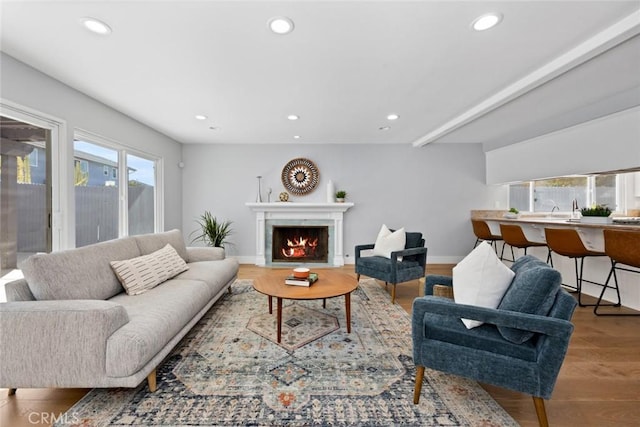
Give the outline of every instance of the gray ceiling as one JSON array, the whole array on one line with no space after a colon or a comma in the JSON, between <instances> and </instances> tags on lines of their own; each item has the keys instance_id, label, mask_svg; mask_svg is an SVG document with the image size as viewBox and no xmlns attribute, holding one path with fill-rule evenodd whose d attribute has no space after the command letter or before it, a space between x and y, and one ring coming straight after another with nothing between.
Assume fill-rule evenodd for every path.
<instances>
[{"instance_id":1,"label":"gray ceiling","mask_svg":"<svg viewBox=\"0 0 640 427\"><path fill-rule=\"evenodd\" d=\"M1 51L184 143L395 143L420 145L431 142L482 142L488 150L640 104L640 1L251 1L137 1L1 1ZM490 11L500 11L505 17L499 26L484 32L471 31L470 24L477 16ZM106 21L114 31L108 37L88 33L78 21L87 15ZM285 36L269 33L266 23L273 16L289 16L295 23L295 31ZM400 119L391 123L385 119L388 113L399 113ZM196 113L209 116L204 122L193 119ZM287 121L287 114L299 114L299 121Z\"/></svg>"}]
</instances>

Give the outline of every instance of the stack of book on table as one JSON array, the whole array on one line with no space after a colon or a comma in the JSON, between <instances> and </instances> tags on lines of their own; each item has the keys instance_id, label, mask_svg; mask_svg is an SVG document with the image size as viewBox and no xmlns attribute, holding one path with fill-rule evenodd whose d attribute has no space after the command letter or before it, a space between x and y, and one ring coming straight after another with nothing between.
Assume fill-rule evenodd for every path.
<instances>
[{"instance_id":1,"label":"stack of book on table","mask_svg":"<svg viewBox=\"0 0 640 427\"><path fill-rule=\"evenodd\" d=\"M292 275L287 276L285 280L285 284L289 285L300 286L310 286L318 280L318 274L311 272L307 278L299 278Z\"/></svg>"}]
</instances>

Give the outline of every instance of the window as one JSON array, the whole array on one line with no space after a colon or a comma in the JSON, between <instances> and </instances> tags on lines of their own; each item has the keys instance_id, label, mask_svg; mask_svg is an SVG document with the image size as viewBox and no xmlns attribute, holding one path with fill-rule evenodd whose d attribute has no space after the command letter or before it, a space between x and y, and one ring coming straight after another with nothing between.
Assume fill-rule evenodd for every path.
<instances>
[{"instance_id":1,"label":"window","mask_svg":"<svg viewBox=\"0 0 640 427\"><path fill-rule=\"evenodd\" d=\"M156 189L157 177L155 171L159 160L137 153L133 153L113 142L89 134L85 136L80 133L74 141L74 155L76 159L84 158L89 159L87 181L84 185L75 185L76 198L76 246L79 247L127 235L155 232L159 208L157 204ZM127 181L118 180L118 176L126 177ZM76 160L78 171L82 168Z\"/></svg>"},{"instance_id":2,"label":"window","mask_svg":"<svg viewBox=\"0 0 640 427\"><path fill-rule=\"evenodd\" d=\"M88 161L84 160L76 159L75 158L74 163L80 172L84 173L88 173L89 167Z\"/></svg>"},{"instance_id":3,"label":"window","mask_svg":"<svg viewBox=\"0 0 640 427\"><path fill-rule=\"evenodd\" d=\"M620 189L618 184L619 180L616 174L609 175L561 177L509 185L509 206L522 211L545 212L559 211L568 212L572 211L573 202L577 201L578 208L599 204L608 206L612 211L624 210L619 200Z\"/></svg>"},{"instance_id":4,"label":"window","mask_svg":"<svg viewBox=\"0 0 640 427\"><path fill-rule=\"evenodd\" d=\"M28 155L29 163L31 167L38 167L38 157L39 149L36 148Z\"/></svg>"},{"instance_id":5,"label":"window","mask_svg":"<svg viewBox=\"0 0 640 427\"><path fill-rule=\"evenodd\" d=\"M119 195L117 186L109 186L104 178L100 178L99 171L98 176L91 177L89 173L85 180L76 178L75 193L76 241L76 247L79 247L119 237ZM91 163L99 168L100 164L108 163L117 164L118 156L117 150L89 142L74 140L74 157L78 157L91 159ZM103 172L109 173L109 166L102 166Z\"/></svg>"},{"instance_id":6,"label":"window","mask_svg":"<svg viewBox=\"0 0 640 427\"><path fill-rule=\"evenodd\" d=\"M131 235L150 233L154 231L154 207L156 175L155 174L156 166L153 160L143 158L139 156L128 154L126 158L128 173L128 234Z\"/></svg>"}]
</instances>

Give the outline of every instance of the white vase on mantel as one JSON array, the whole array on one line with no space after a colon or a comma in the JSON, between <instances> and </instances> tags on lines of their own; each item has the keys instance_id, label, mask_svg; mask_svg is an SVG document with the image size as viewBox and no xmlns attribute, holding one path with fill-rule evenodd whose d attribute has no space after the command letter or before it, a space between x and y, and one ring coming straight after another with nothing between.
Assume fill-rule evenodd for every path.
<instances>
[{"instance_id":1,"label":"white vase on mantel","mask_svg":"<svg viewBox=\"0 0 640 427\"><path fill-rule=\"evenodd\" d=\"M335 186L331 179L329 180L327 184L327 203L335 203Z\"/></svg>"}]
</instances>

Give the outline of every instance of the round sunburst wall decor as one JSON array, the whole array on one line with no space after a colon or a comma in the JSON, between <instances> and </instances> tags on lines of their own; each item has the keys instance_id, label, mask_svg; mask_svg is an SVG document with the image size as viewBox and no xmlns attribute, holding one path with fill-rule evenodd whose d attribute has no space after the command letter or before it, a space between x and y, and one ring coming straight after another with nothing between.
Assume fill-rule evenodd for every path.
<instances>
[{"instance_id":1,"label":"round sunburst wall decor","mask_svg":"<svg viewBox=\"0 0 640 427\"><path fill-rule=\"evenodd\" d=\"M283 168L281 177L284 187L291 193L298 195L304 195L314 190L318 184L319 178L319 172L317 167L311 160L303 158L297 158L288 162Z\"/></svg>"}]
</instances>

